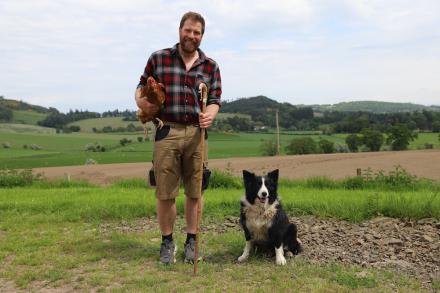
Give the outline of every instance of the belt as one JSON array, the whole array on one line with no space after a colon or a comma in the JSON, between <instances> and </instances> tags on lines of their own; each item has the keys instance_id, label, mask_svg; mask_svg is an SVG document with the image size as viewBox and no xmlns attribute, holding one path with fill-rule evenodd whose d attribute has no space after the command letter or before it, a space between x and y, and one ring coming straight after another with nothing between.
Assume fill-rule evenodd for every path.
<instances>
[{"instance_id":1,"label":"belt","mask_svg":"<svg viewBox=\"0 0 440 293\"><path fill-rule=\"evenodd\" d=\"M194 127L199 127L199 124L195 123L182 123L167 121L162 121L164 124L164 126L167 125L171 127L177 128Z\"/></svg>"}]
</instances>

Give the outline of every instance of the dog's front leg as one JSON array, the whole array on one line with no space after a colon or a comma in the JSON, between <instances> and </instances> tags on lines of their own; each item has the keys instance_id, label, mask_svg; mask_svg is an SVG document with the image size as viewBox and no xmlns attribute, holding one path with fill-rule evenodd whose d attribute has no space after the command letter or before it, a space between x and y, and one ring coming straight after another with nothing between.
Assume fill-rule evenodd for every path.
<instances>
[{"instance_id":1,"label":"dog's front leg","mask_svg":"<svg viewBox=\"0 0 440 293\"><path fill-rule=\"evenodd\" d=\"M250 252L252 248L252 246L253 246L251 241L246 241L246 245L245 245L243 253L238 259L239 262L243 262L243 261L247 260L250 254Z\"/></svg>"},{"instance_id":2,"label":"dog's front leg","mask_svg":"<svg viewBox=\"0 0 440 293\"><path fill-rule=\"evenodd\" d=\"M282 245L281 245L277 248L275 247L276 264L279 265L284 265L286 264L286 260L284 256L284 249Z\"/></svg>"},{"instance_id":3,"label":"dog's front leg","mask_svg":"<svg viewBox=\"0 0 440 293\"><path fill-rule=\"evenodd\" d=\"M286 264L286 260L284 256L284 247L282 239L282 235L279 233L280 232L272 227L271 227L268 232L269 233L269 237L272 241L273 246L275 249L276 264L279 265L284 265Z\"/></svg>"}]
</instances>

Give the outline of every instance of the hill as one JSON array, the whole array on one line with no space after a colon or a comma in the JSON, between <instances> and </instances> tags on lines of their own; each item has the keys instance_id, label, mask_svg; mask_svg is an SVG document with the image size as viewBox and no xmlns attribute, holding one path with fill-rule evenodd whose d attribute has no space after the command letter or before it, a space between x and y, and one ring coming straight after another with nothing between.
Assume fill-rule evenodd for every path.
<instances>
[{"instance_id":1,"label":"hill","mask_svg":"<svg viewBox=\"0 0 440 293\"><path fill-rule=\"evenodd\" d=\"M396 103L392 102L372 101L353 101L351 102L343 102L331 105L300 105L306 107L312 107L314 111L321 112L331 111L346 112L356 112L360 111L364 112L381 113L390 113L407 112L424 111L422 110L431 111L440 111L440 106L427 106L418 104L408 103Z\"/></svg>"},{"instance_id":2,"label":"hill","mask_svg":"<svg viewBox=\"0 0 440 293\"><path fill-rule=\"evenodd\" d=\"M38 121L45 119L51 112L58 111L53 108L46 108L41 106L29 104L25 102L11 99L6 99L2 96L0 96L0 121L5 122L19 124L37 125Z\"/></svg>"},{"instance_id":3,"label":"hill","mask_svg":"<svg viewBox=\"0 0 440 293\"><path fill-rule=\"evenodd\" d=\"M34 105L21 101L10 99L6 99L2 96L0 96L0 106L15 111L31 111L39 113L47 114L55 110L57 110L53 108L46 108L42 106Z\"/></svg>"}]
</instances>

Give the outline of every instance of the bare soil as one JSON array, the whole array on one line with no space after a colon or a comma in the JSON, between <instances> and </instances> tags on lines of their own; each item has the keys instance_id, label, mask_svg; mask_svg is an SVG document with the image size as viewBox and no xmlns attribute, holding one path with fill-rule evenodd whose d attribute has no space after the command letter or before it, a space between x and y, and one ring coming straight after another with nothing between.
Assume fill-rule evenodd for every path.
<instances>
[{"instance_id":1,"label":"bare soil","mask_svg":"<svg viewBox=\"0 0 440 293\"><path fill-rule=\"evenodd\" d=\"M339 179L349 176L355 176L358 168L364 170L370 167L372 171L382 170L387 172L393 170L396 166L400 166L410 173L419 177L440 180L440 150L419 150L415 151L385 152L376 152L324 154L267 157L234 158L209 160L209 169L227 170L240 177L243 169L249 170L259 174L276 169L280 169L280 178L298 179L316 176L324 176L335 179ZM34 168L35 172L42 173L49 179L59 179L68 177L73 180L84 180L101 185L108 185L117 180L132 178L146 178L147 172L151 167L151 163L125 163L121 164L110 164L54 167L44 168Z\"/></svg>"}]
</instances>

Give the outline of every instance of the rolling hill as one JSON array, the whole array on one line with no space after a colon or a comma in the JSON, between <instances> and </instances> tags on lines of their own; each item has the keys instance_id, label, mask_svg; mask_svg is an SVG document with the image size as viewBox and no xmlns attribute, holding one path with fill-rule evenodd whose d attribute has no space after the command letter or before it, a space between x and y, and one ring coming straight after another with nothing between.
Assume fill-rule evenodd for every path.
<instances>
[{"instance_id":1,"label":"rolling hill","mask_svg":"<svg viewBox=\"0 0 440 293\"><path fill-rule=\"evenodd\" d=\"M355 112L360 111L364 112L381 113L413 112L426 110L429 111L440 111L440 106L427 106L418 104L408 103L380 102L382 101L353 101L351 102L343 102L331 105L300 105L298 106L311 107L315 110L313 111L322 112L328 111L349 112Z\"/></svg>"}]
</instances>

